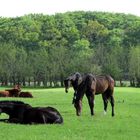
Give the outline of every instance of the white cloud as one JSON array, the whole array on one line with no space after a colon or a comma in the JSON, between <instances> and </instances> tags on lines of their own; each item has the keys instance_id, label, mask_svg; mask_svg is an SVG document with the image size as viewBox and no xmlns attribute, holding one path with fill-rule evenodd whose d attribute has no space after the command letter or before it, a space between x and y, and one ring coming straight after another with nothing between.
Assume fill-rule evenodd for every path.
<instances>
[{"instance_id":1,"label":"white cloud","mask_svg":"<svg viewBox=\"0 0 140 140\"><path fill-rule=\"evenodd\" d=\"M27 0L0 0L0 16L9 17L21 16L27 14L31 13L35 13L54 14L59 12L74 11L80 10L93 11L104 11L113 12L128 13L140 16L140 0Z\"/></svg>"}]
</instances>

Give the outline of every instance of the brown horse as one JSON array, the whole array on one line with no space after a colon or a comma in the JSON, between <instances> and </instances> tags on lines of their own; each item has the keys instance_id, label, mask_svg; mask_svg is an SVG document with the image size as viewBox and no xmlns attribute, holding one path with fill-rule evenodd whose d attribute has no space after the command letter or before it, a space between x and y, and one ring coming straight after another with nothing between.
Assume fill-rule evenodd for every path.
<instances>
[{"instance_id":1,"label":"brown horse","mask_svg":"<svg viewBox=\"0 0 140 140\"><path fill-rule=\"evenodd\" d=\"M33 94L32 96L31 92L20 92L18 97L27 98L33 98Z\"/></svg>"},{"instance_id":2,"label":"brown horse","mask_svg":"<svg viewBox=\"0 0 140 140\"><path fill-rule=\"evenodd\" d=\"M67 93L70 86L71 85L72 85L74 92L74 94L72 104L74 103L74 99L75 99L78 86L82 80L82 78L80 77L82 77L80 73L78 72L75 73L71 75L67 78L64 80L65 92Z\"/></svg>"},{"instance_id":3,"label":"brown horse","mask_svg":"<svg viewBox=\"0 0 140 140\"><path fill-rule=\"evenodd\" d=\"M17 84L15 86L14 84L14 89L17 89L21 91L21 85Z\"/></svg>"},{"instance_id":4,"label":"brown horse","mask_svg":"<svg viewBox=\"0 0 140 140\"><path fill-rule=\"evenodd\" d=\"M67 93L70 86L71 83L75 92L76 91L78 86L79 81L81 78L81 74L77 72L71 75L67 78L64 80L65 92Z\"/></svg>"},{"instance_id":5,"label":"brown horse","mask_svg":"<svg viewBox=\"0 0 140 140\"><path fill-rule=\"evenodd\" d=\"M71 76L64 81L65 87L65 91L68 91L70 81L72 84L73 82L72 87L74 84L76 88L74 88L75 90L74 98L73 99L74 105L76 109L76 113L79 117L81 115L82 105L82 100L85 92L90 107L91 115L94 115L94 101L95 95L102 94L102 96L104 104L104 111L106 114L108 101L109 99L112 107L112 116L114 116L114 99L113 95L114 87L114 81L112 77L110 76L96 76L91 74L87 74L79 77L76 82L75 78L75 74Z\"/></svg>"},{"instance_id":6,"label":"brown horse","mask_svg":"<svg viewBox=\"0 0 140 140\"><path fill-rule=\"evenodd\" d=\"M0 97L9 97L9 91L0 91Z\"/></svg>"},{"instance_id":7,"label":"brown horse","mask_svg":"<svg viewBox=\"0 0 140 140\"><path fill-rule=\"evenodd\" d=\"M0 97L17 97L18 96L20 91L21 91L20 86L21 85L14 85L14 88L12 89L7 89L4 91L0 91Z\"/></svg>"},{"instance_id":8,"label":"brown horse","mask_svg":"<svg viewBox=\"0 0 140 140\"><path fill-rule=\"evenodd\" d=\"M4 91L8 91L9 93L8 97L18 97L19 95L20 90L18 89L8 89Z\"/></svg>"}]
</instances>

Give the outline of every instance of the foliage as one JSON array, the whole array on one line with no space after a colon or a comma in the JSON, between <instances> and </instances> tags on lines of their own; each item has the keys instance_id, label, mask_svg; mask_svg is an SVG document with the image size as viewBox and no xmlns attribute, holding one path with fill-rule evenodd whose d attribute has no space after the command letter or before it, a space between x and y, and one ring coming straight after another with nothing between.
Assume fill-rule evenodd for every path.
<instances>
[{"instance_id":1,"label":"foliage","mask_svg":"<svg viewBox=\"0 0 140 140\"><path fill-rule=\"evenodd\" d=\"M132 15L118 14L99 12L90 12L79 11L75 12L69 12L61 14L50 15L36 14L32 14L14 18L4 18L0 17L0 83L7 85L8 83L12 84L19 83L23 85L31 85L31 82L34 82L34 86L38 85L49 86L55 85L56 86L63 86L63 80L70 74L77 71L84 73L90 72L95 74L99 74L103 73L112 75L116 80L120 80L120 82L125 79L130 80L133 86L139 86L140 73L139 66L140 68L138 52L140 47L140 18Z\"/></svg>"},{"instance_id":2,"label":"foliage","mask_svg":"<svg viewBox=\"0 0 140 140\"><path fill-rule=\"evenodd\" d=\"M135 82L137 83L134 83L138 86L140 86L140 46L138 46L135 48L132 47L129 54L130 58L129 67L129 74L132 79L137 80Z\"/></svg>"}]
</instances>

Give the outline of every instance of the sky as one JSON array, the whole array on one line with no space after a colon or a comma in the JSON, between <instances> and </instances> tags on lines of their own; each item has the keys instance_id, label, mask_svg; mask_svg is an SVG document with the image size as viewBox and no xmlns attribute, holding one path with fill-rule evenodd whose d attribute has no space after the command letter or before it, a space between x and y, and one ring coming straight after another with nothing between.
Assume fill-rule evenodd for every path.
<instances>
[{"instance_id":1,"label":"sky","mask_svg":"<svg viewBox=\"0 0 140 140\"><path fill-rule=\"evenodd\" d=\"M138 16L140 16L140 0L0 0L0 17L14 17L21 16L29 14L39 13L43 13L45 15L51 15L57 13L63 13L69 11L97 11L108 12L119 13L132 14Z\"/></svg>"}]
</instances>

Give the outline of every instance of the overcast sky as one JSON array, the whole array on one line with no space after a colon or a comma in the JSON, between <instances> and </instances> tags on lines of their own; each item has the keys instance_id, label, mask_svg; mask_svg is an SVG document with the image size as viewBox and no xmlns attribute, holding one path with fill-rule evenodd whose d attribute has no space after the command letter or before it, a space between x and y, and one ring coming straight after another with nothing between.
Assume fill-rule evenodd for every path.
<instances>
[{"instance_id":1,"label":"overcast sky","mask_svg":"<svg viewBox=\"0 0 140 140\"><path fill-rule=\"evenodd\" d=\"M22 16L26 14L35 13L52 14L59 13L63 13L69 11L93 11L98 11L120 13L132 14L135 15L140 16L140 0L0 0L0 17L11 17Z\"/></svg>"}]
</instances>

